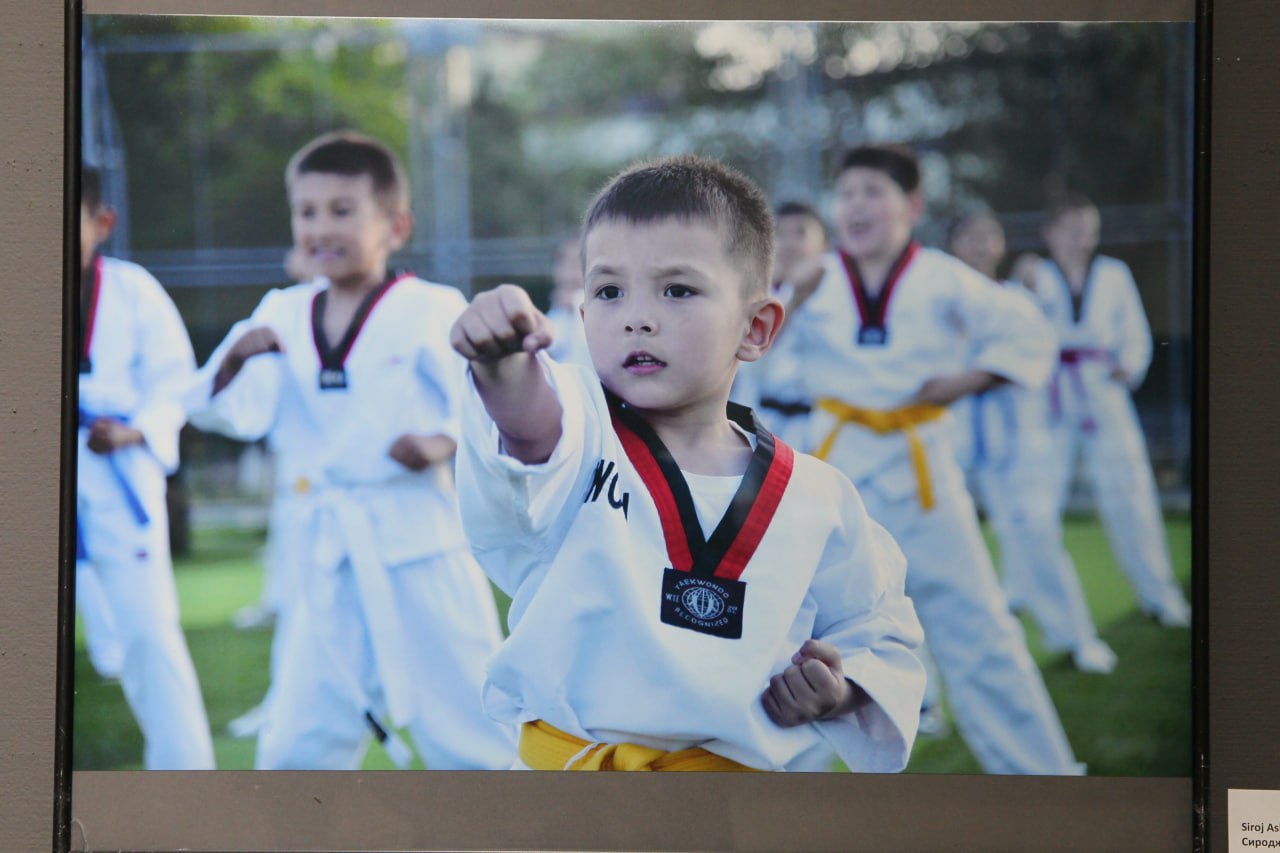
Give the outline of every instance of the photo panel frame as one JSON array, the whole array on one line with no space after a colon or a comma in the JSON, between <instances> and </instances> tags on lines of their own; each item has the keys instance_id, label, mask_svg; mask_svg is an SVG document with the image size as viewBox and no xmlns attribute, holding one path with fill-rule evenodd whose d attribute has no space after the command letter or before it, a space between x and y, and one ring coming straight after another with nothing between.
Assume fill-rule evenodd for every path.
<instances>
[{"instance_id":1,"label":"photo panel frame","mask_svg":"<svg viewBox=\"0 0 1280 853\"><path fill-rule=\"evenodd\" d=\"M826 777L716 781L711 797L696 780L528 778L525 774L292 774L153 774L118 772L75 774L70 803L76 822L68 841L84 848L295 849L920 849L959 840L975 849L1024 849L1031 839L1070 849L1185 849L1194 829L1191 780ZM1258 447L1246 464L1229 451L1204 459L1211 519L1227 520L1222 535L1198 542L1202 558L1232 566L1234 573L1212 587L1213 597L1195 639L1205 649L1205 625L1221 626L1207 655L1223 692L1209 694L1210 719L1233 723L1211 740L1226 758L1208 762L1209 826L1224 828L1224 784L1263 787L1274 783L1274 769L1257 759L1259 709L1276 707L1251 672L1250 654L1228 654L1267 637L1265 583L1250 576L1250 563L1266 547L1265 501L1245 501L1254 471L1268 459L1260 424L1217 415L1214 399L1270 401L1245 372L1218 372L1217 366L1248 362L1233 331L1266 334L1256 307L1266 296L1227 289L1215 291L1209 338L1217 382L1208 391L1207 429L1214 445ZM6 312L45 332L44 341L19 339L35 357L11 387L29 389L13 412L36 438L14 428L5 459L22 487L23 501L6 505L5 530L13 530L11 559L29 566L47 562L58 537L48 521L58 493L40 467L59 457L49 438L57 432L60 345L49 343L48 330L57 328L61 301L45 293ZM48 613L56 612L57 588L32 589L15 575L19 591L54 606L41 621L15 608L11 635L22 641L31 629L31 651L17 667L35 689L5 691L16 703L5 716L53 720L46 688L54 683ZM26 211L36 234L18 260L21 268L49 281L62 239L59 171L51 196ZM1245 281L1250 258L1224 248L1259 228L1257 219L1233 220L1230 209L1206 219L1214 280ZM1102 16L1101 4L995 4L983 5L981 17L1026 17L1029 5L1051 20ZM1241 143L1239 87L1213 91L1214 142ZM893 13L872 3L864 17L931 18L929 4L895 4ZM267 13L248 4L207 4L153 11L245 14ZM1218 57L1213 72L1244 81L1262 66ZM606 4L569 4L569 12L548 10L546 16L597 17ZM1143 9L1156 16L1194 14L1191 4L1153 3ZM35 755L54 738L34 725L25 731ZM1211 182L1233 179L1215 144ZM684 7L649 11L674 17L703 17ZM61 128L61 117L37 112L42 129ZM447 17L453 9L441 4L410 14ZM51 161L31 147L19 149L49 172ZM800 835L787 815L814 814ZM407 14L390 8L360 8L361 16ZM816 21L831 4L816 4L800 16ZM511 804L499 817L477 803ZM1258 183L1247 190L1257 192L1268 179L1263 157ZM1220 21L1246 29L1239 16L1214 16ZM516 13L504 4L493 4L495 18ZM19 796L10 807L22 812L34 802ZM581 820L580 814L607 815L611 820ZM308 3L305 16L327 11ZM26 821L0 823L26 831ZM54 541L29 535L46 529ZM44 650L44 665L29 665Z\"/></svg>"}]
</instances>

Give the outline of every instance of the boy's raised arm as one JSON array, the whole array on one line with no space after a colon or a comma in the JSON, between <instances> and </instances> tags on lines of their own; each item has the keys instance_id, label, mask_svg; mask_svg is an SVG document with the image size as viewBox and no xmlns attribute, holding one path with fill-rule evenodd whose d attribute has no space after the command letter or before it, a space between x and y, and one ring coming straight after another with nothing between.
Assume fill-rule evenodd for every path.
<instances>
[{"instance_id":1,"label":"boy's raised arm","mask_svg":"<svg viewBox=\"0 0 1280 853\"><path fill-rule=\"evenodd\" d=\"M522 288L514 285L502 285L475 297L451 328L450 341L455 350L468 360L477 390L500 435L504 452L523 463L534 464L548 460L560 439L562 410L558 400L535 354L552 343L551 325Z\"/></svg>"}]
</instances>

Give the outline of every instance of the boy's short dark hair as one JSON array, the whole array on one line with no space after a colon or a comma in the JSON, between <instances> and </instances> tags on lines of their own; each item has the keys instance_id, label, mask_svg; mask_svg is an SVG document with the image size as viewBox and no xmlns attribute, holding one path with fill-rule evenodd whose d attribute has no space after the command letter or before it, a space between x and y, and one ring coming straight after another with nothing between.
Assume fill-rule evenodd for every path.
<instances>
[{"instance_id":1,"label":"boy's short dark hair","mask_svg":"<svg viewBox=\"0 0 1280 853\"><path fill-rule=\"evenodd\" d=\"M387 213L394 216L409 211L409 190L406 175L398 157L386 144L370 136L351 130L340 130L321 135L305 145L290 158L285 174L286 186L290 188L299 176L309 173L337 174L350 177L368 175L372 182L375 199Z\"/></svg>"},{"instance_id":2,"label":"boy's short dark hair","mask_svg":"<svg viewBox=\"0 0 1280 853\"><path fill-rule=\"evenodd\" d=\"M1049 226L1068 213L1090 209L1096 210L1097 206L1092 199L1082 193L1071 191L1060 194L1051 199L1045 210L1043 224Z\"/></svg>"},{"instance_id":3,"label":"boy's short dark hair","mask_svg":"<svg viewBox=\"0 0 1280 853\"><path fill-rule=\"evenodd\" d=\"M686 220L707 219L723 231L728 256L739 265L747 295L767 293L771 276L774 246L773 219L767 197L752 180L739 172L716 161L695 155L682 155L635 164L615 176L597 195L589 207L581 231L584 240L594 227L604 221L616 219L635 224L648 223L671 217Z\"/></svg>"},{"instance_id":4,"label":"boy's short dark hair","mask_svg":"<svg viewBox=\"0 0 1280 853\"><path fill-rule=\"evenodd\" d=\"M795 200L787 200L777 205L774 211L775 218L781 218L785 216L800 216L810 218L825 230L825 224L821 216L815 207L809 203Z\"/></svg>"},{"instance_id":5,"label":"boy's short dark hair","mask_svg":"<svg viewBox=\"0 0 1280 853\"><path fill-rule=\"evenodd\" d=\"M92 213L100 209L103 204L102 179L100 171L95 167L82 163L80 177L80 195L81 203Z\"/></svg>"},{"instance_id":6,"label":"boy's short dark hair","mask_svg":"<svg viewBox=\"0 0 1280 853\"><path fill-rule=\"evenodd\" d=\"M897 145L864 145L848 151L843 157L838 175L852 168L869 168L885 173L907 194L919 189L921 178L919 163L914 153L907 146Z\"/></svg>"}]
</instances>

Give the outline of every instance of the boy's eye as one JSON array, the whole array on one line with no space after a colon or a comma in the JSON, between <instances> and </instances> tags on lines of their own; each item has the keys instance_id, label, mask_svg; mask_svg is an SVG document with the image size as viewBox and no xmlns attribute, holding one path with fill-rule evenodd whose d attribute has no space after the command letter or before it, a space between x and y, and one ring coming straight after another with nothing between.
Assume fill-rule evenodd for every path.
<instances>
[{"instance_id":1,"label":"boy's eye","mask_svg":"<svg viewBox=\"0 0 1280 853\"><path fill-rule=\"evenodd\" d=\"M620 287L613 284L606 284L597 288L595 292L597 299L610 300L619 298L622 294Z\"/></svg>"},{"instance_id":2,"label":"boy's eye","mask_svg":"<svg viewBox=\"0 0 1280 853\"><path fill-rule=\"evenodd\" d=\"M672 284L667 287L665 291L667 296L675 298L683 298L694 295L697 292L687 285L679 284Z\"/></svg>"}]
</instances>

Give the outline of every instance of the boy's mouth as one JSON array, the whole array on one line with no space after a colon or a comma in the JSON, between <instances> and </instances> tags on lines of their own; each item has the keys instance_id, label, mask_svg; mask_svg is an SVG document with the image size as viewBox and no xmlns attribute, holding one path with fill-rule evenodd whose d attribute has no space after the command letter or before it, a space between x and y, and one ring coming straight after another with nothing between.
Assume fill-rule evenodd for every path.
<instances>
[{"instance_id":1,"label":"boy's mouth","mask_svg":"<svg viewBox=\"0 0 1280 853\"><path fill-rule=\"evenodd\" d=\"M632 352L624 359L623 366L630 373L643 375L655 372L665 367L666 363L646 352Z\"/></svg>"}]
</instances>

